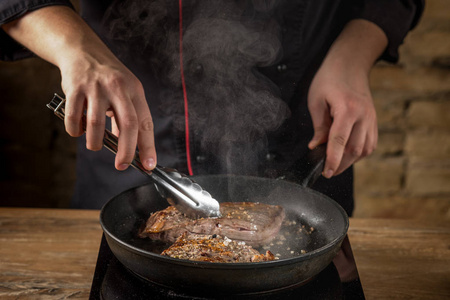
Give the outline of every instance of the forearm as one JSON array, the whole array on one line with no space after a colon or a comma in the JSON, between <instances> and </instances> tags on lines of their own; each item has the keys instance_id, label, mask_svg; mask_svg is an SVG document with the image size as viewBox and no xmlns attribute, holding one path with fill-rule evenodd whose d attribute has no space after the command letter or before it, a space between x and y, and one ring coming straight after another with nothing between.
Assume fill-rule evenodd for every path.
<instances>
[{"instance_id":1,"label":"forearm","mask_svg":"<svg viewBox=\"0 0 450 300\"><path fill-rule=\"evenodd\" d=\"M368 74L376 61L382 54L386 48L388 43L387 37L380 27L371 22L361 19L357 19L349 22L331 47L322 65L326 65L343 70L347 70L351 72L361 72Z\"/></svg>"},{"instance_id":2,"label":"forearm","mask_svg":"<svg viewBox=\"0 0 450 300\"><path fill-rule=\"evenodd\" d=\"M69 8L64 6L49 6L31 12L16 20L1 26L6 33L40 57L61 68L75 60L77 56L88 53L101 62L104 59L110 60L116 58L100 39L81 18L76 12Z\"/></svg>"}]
</instances>

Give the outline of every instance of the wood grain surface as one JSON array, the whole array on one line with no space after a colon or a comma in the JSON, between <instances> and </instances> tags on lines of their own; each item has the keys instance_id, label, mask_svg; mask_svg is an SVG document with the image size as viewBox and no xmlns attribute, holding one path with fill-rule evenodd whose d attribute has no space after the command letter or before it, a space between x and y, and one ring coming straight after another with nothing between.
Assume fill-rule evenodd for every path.
<instances>
[{"instance_id":1,"label":"wood grain surface","mask_svg":"<svg viewBox=\"0 0 450 300\"><path fill-rule=\"evenodd\" d=\"M99 221L99 211L44 209L2 209L0 211L0 299L88 299L102 233Z\"/></svg>"},{"instance_id":2,"label":"wood grain surface","mask_svg":"<svg viewBox=\"0 0 450 300\"><path fill-rule=\"evenodd\" d=\"M50 209L28 209L0 208L0 299L88 299L102 233L99 223L99 211ZM450 224L407 220L351 219L349 235L366 298L371 299L450 299Z\"/></svg>"},{"instance_id":3,"label":"wood grain surface","mask_svg":"<svg viewBox=\"0 0 450 300\"><path fill-rule=\"evenodd\" d=\"M350 219L349 236L366 299L450 299L450 223L444 222L405 220L365 219Z\"/></svg>"}]
</instances>

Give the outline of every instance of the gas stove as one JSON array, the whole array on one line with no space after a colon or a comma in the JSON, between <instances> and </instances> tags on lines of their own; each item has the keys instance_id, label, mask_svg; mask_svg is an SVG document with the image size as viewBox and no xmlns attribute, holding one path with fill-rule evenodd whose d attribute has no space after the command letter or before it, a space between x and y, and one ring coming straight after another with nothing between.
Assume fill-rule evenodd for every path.
<instances>
[{"instance_id":1,"label":"gas stove","mask_svg":"<svg viewBox=\"0 0 450 300\"><path fill-rule=\"evenodd\" d=\"M353 270L351 280L342 281L336 266L333 262L317 275L307 282L281 289L251 294L204 295L200 294L188 294L184 291L175 290L145 280L139 277L124 267L113 254L108 245L103 235L101 243L95 271L90 294L90 299L94 300L99 299L105 300L114 299L230 299L319 299L323 300L332 299L365 299L354 259L352 255L348 255L345 260L346 270ZM348 237L343 241L343 246L347 247L351 254L351 249Z\"/></svg>"}]
</instances>

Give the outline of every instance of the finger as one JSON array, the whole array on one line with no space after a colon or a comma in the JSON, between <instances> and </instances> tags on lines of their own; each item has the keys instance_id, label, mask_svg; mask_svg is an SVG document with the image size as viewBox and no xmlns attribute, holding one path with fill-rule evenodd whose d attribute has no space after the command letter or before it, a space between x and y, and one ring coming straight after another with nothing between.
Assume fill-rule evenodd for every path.
<instances>
[{"instance_id":1,"label":"finger","mask_svg":"<svg viewBox=\"0 0 450 300\"><path fill-rule=\"evenodd\" d=\"M354 122L350 120L346 120L341 117L337 116L334 120L330 129L329 137L327 147L327 156L324 168L323 176L327 178L331 178L336 172L341 162L347 142L350 136L353 126Z\"/></svg>"},{"instance_id":2,"label":"finger","mask_svg":"<svg viewBox=\"0 0 450 300\"><path fill-rule=\"evenodd\" d=\"M357 160L356 162L365 157L371 155L376 148L378 140L378 129L376 121L374 121L367 132L363 151L361 155Z\"/></svg>"},{"instance_id":3,"label":"finger","mask_svg":"<svg viewBox=\"0 0 450 300\"><path fill-rule=\"evenodd\" d=\"M369 144L369 151L367 154L367 155L371 155L375 150L377 146L378 142L378 129L377 122L376 119L372 126L372 135L368 138Z\"/></svg>"},{"instance_id":4,"label":"finger","mask_svg":"<svg viewBox=\"0 0 450 300\"><path fill-rule=\"evenodd\" d=\"M373 153L377 148L378 144L378 129L375 134L375 137L374 142L373 142L371 151L373 152L369 153L369 155Z\"/></svg>"},{"instance_id":5,"label":"finger","mask_svg":"<svg viewBox=\"0 0 450 300\"><path fill-rule=\"evenodd\" d=\"M364 153L367 143L367 139L368 131L363 124L359 123L355 123L353 127L345 148L343 155L338 168L333 175L338 175L344 171L354 163L360 159Z\"/></svg>"},{"instance_id":6,"label":"finger","mask_svg":"<svg viewBox=\"0 0 450 300\"><path fill-rule=\"evenodd\" d=\"M309 109L312 120L314 130L314 134L312 139L308 145L309 149L313 149L319 145L327 141L330 128L332 121L329 109L325 101L311 101L312 104L309 105Z\"/></svg>"},{"instance_id":7,"label":"finger","mask_svg":"<svg viewBox=\"0 0 450 300\"><path fill-rule=\"evenodd\" d=\"M87 100L86 123L86 146L89 150L98 151L102 149L103 145L103 140L106 120L105 119L106 105L104 101L101 101L102 96L96 95Z\"/></svg>"},{"instance_id":8,"label":"finger","mask_svg":"<svg viewBox=\"0 0 450 300\"><path fill-rule=\"evenodd\" d=\"M155 145L154 140L154 127L153 122L149 108L147 103L145 99L144 92L133 101L134 102L139 122L138 139L138 143L139 153L140 159L144 167L148 170L152 170L156 166L157 160Z\"/></svg>"},{"instance_id":9,"label":"finger","mask_svg":"<svg viewBox=\"0 0 450 300\"><path fill-rule=\"evenodd\" d=\"M80 93L75 94L71 95L70 94L66 95L65 111L65 115L64 120L66 131L70 136L76 137L81 136L84 132L82 124L82 117L84 112L85 98L84 94Z\"/></svg>"},{"instance_id":10,"label":"finger","mask_svg":"<svg viewBox=\"0 0 450 300\"><path fill-rule=\"evenodd\" d=\"M115 136L119 137L120 133L119 128L116 121L114 116L112 117L111 118L111 128L112 132Z\"/></svg>"},{"instance_id":11,"label":"finger","mask_svg":"<svg viewBox=\"0 0 450 300\"><path fill-rule=\"evenodd\" d=\"M110 117L111 121L111 131L115 136L119 137L120 132L117 124L116 120L112 111L108 111L110 112L107 112L107 116Z\"/></svg>"},{"instance_id":12,"label":"finger","mask_svg":"<svg viewBox=\"0 0 450 300\"><path fill-rule=\"evenodd\" d=\"M135 155L136 149L136 145L138 134L138 118L134 107L130 99L125 94L110 95L115 98L113 98L112 104L114 112L114 119L120 132L118 142L118 149L115 160L115 167L119 170L126 170L131 163Z\"/></svg>"},{"instance_id":13,"label":"finger","mask_svg":"<svg viewBox=\"0 0 450 300\"><path fill-rule=\"evenodd\" d=\"M308 147L309 149L313 149L327 141L329 133L329 125L317 125L319 126L314 126L314 135L310 142L309 141Z\"/></svg>"},{"instance_id":14,"label":"finger","mask_svg":"<svg viewBox=\"0 0 450 300\"><path fill-rule=\"evenodd\" d=\"M114 116L114 113L112 109L110 107L108 110L107 108L106 115L107 116L111 118L115 117Z\"/></svg>"}]
</instances>

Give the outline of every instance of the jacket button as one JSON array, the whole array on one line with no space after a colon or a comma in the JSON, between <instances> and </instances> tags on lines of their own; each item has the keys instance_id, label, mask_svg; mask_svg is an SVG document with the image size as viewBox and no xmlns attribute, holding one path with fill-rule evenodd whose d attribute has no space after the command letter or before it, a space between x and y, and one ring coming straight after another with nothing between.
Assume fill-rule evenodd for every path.
<instances>
[{"instance_id":1,"label":"jacket button","mask_svg":"<svg viewBox=\"0 0 450 300\"><path fill-rule=\"evenodd\" d=\"M202 155L198 155L197 157L196 155L196 160L198 163L202 163L206 161L206 157Z\"/></svg>"},{"instance_id":2,"label":"jacket button","mask_svg":"<svg viewBox=\"0 0 450 300\"><path fill-rule=\"evenodd\" d=\"M193 75L197 80L202 78L203 77L204 69L203 71L203 66L200 64L199 64L195 66L192 71L193 73Z\"/></svg>"},{"instance_id":3,"label":"jacket button","mask_svg":"<svg viewBox=\"0 0 450 300\"><path fill-rule=\"evenodd\" d=\"M268 162L272 162L276 159L277 155L273 153L267 153L265 159L266 157L266 161Z\"/></svg>"},{"instance_id":4,"label":"jacket button","mask_svg":"<svg viewBox=\"0 0 450 300\"><path fill-rule=\"evenodd\" d=\"M281 64L277 66L278 73L279 72L285 72L287 69L287 65L283 64Z\"/></svg>"}]
</instances>

